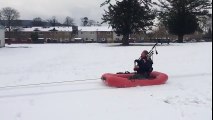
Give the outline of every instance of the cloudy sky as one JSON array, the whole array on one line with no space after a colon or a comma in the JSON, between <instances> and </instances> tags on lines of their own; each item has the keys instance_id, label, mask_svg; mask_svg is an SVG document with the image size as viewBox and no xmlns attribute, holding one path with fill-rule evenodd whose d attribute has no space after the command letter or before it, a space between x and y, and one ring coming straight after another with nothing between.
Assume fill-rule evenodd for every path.
<instances>
[{"instance_id":1,"label":"cloudy sky","mask_svg":"<svg viewBox=\"0 0 213 120\"><path fill-rule=\"evenodd\" d=\"M104 0L0 0L0 8L7 7L11 7L16 9L20 12L21 16L21 19L31 19L37 17L42 17L43 19L47 19L53 17L51 16L56 16L62 23L63 19L67 16L70 16L75 19L76 23L78 23L81 17L87 16L91 19L93 19L99 21L100 21L102 16L103 10L105 8L101 8L100 5L100 4L104 2Z\"/></svg>"},{"instance_id":2,"label":"cloudy sky","mask_svg":"<svg viewBox=\"0 0 213 120\"><path fill-rule=\"evenodd\" d=\"M100 4L104 2L106 0L0 0L0 9L4 7L11 7L16 9L20 12L21 18L22 19L32 19L36 17L40 17L44 19L45 20L51 18L52 16L56 16L59 20L61 22L63 22L65 17L68 16L69 16L75 19L75 21L78 25L80 22L80 18L87 16L90 20L91 19L98 21L101 21L102 14L104 13L104 8L102 8L101 9ZM154 0L156 1L158 0Z\"/></svg>"}]
</instances>

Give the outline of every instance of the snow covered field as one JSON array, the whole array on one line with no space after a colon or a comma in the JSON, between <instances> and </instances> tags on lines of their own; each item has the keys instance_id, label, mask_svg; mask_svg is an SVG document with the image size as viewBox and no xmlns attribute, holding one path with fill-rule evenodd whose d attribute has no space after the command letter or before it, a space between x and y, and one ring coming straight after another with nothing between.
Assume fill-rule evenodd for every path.
<instances>
[{"instance_id":1,"label":"snow covered field","mask_svg":"<svg viewBox=\"0 0 213 120\"><path fill-rule=\"evenodd\" d=\"M79 80L100 78L103 73L128 71L132 71L133 66L133 62L140 54L143 49L151 49L152 46L137 46L125 47L115 46L108 44L55 44L33 45L13 45L0 49L0 120L212 120L212 43L191 43L187 44L173 44L169 46L158 46L159 55L154 57L155 64L154 66L155 70L167 73L170 77L167 84L160 86L141 87L121 89L111 88L106 86L99 80L72 82L53 84L48 84L20 87L9 87L5 88L5 86L11 86L32 84Z\"/></svg>"}]
</instances>

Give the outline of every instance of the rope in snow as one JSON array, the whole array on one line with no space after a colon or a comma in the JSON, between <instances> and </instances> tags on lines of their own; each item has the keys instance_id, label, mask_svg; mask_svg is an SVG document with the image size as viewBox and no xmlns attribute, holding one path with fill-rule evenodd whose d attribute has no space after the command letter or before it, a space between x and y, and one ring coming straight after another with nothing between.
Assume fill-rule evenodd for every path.
<instances>
[{"instance_id":1,"label":"rope in snow","mask_svg":"<svg viewBox=\"0 0 213 120\"><path fill-rule=\"evenodd\" d=\"M103 87L96 87L98 88L94 88L84 89L86 88L82 89L75 89L67 90L51 91L46 91L46 92L44 91L40 92L28 93L14 94L4 95L0 95L0 99L9 98L15 98L19 97L34 96L46 95L57 94L64 94L68 93L83 92L93 91L106 90L113 90L118 88L114 88L106 87L107 88Z\"/></svg>"},{"instance_id":2,"label":"rope in snow","mask_svg":"<svg viewBox=\"0 0 213 120\"><path fill-rule=\"evenodd\" d=\"M2 88L2 90L7 89L17 88L26 87L36 86L49 85L57 84L70 83L80 82L95 81L102 79L100 78L96 78L94 79L86 79L78 80L66 81L52 82L41 83L29 84L20 85L10 86L6 86L0 87L0 91Z\"/></svg>"},{"instance_id":3,"label":"rope in snow","mask_svg":"<svg viewBox=\"0 0 213 120\"><path fill-rule=\"evenodd\" d=\"M24 87L34 87L35 85L35 87L39 86L37 87L44 85L52 85L56 84L54 85L58 84L69 83L84 82L91 81L96 81L102 79L100 78L97 78L93 79L84 79L78 80L66 81L50 82L42 83L28 84L20 85L8 86L4 86L0 87L0 92L1 90L12 89ZM212 75L212 73L202 73L200 74L196 74L186 75L170 76L170 78L179 78L184 77L182 78L189 77L194 77L199 76Z\"/></svg>"}]
</instances>

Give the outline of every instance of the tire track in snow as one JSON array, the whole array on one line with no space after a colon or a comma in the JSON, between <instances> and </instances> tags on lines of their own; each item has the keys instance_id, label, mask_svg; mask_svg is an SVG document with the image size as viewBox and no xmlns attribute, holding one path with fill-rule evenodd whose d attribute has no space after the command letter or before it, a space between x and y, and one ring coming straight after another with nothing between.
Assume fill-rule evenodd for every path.
<instances>
[{"instance_id":1,"label":"tire track in snow","mask_svg":"<svg viewBox=\"0 0 213 120\"><path fill-rule=\"evenodd\" d=\"M61 86L62 84L66 85L71 84L69 85L73 84L71 85L76 84L84 84L93 83L88 81L93 81L102 80L99 78L96 79L88 79L80 80L66 81L50 82L45 83L41 83L27 84L20 85L8 86L4 86L0 87L0 91L8 90L17 89L26 88L41 87L46 87L57 86ZM81 82L83 83L80 83Z\"/></svg>"},{"instance_id":2,"label":"tire track in snow","mask_svg":"<svg viewBox=\"0 0 213 120\"><path fill-rule=\"evenodd\" d=\"M28 93L18 94L8 95L4 95L0 96L0 99L11 98L23 97L36 96L46 95L61 94L71 93L80 92L88 92L102 90L112 90L117 88L110 88L102 87L102 88L100 87L98 88L93 88L83 89L79 89L63 90L54 91L42 92Z\"/></svg>"},{"instance_id":3,"label":"tire track in snow","mask_svg":"<svg viewBox=\"0 0 213 120\"><path fill-rule=\"evenodd\" d=\"M197 73L193 74L188 74L182 75L178 75L174 76L176 75L172 76L169 76L169 78L189 78L194 77L207 76L212 76L212 73L202 73L196 74Z\"/></svg>"},{"instance_id":4,"label":"tire track in snow","mask_svg":"<svg viewBox=\"0 0 213 120\"><path fill-rule=\"evenodd\" d=\"M89 82L81 80L77 81L77 80L75 81L67 81L48 83L32 84L26 85L12 86L0 87L0 92L1 94L1 91L11 90L24 89L22 90L37 88L51 88L58 87L69 86L82 85L86 85L86 87L93 85L98 84L96 85L99 86L101 85L96 83L101 83L99 82ZM14 98L18 97L33 96L44 95L64 93L82 92L96 91L99 90L116 89L116 88L105 87L104 85L104 87L96 87L80 89L76 89L60 90L47 91L35 92L19 94L15 94L3 95L2 96L0 95L0 99L7 98ZM205 76L209 76L213 74L211 73L202 73L200 74L192 74L184 75L170 76L170 78L183 78L192 77ZM98 80L97 78L96 80ZM82 83L79 83L80 82Z\"/></svg>"}]
</instances>

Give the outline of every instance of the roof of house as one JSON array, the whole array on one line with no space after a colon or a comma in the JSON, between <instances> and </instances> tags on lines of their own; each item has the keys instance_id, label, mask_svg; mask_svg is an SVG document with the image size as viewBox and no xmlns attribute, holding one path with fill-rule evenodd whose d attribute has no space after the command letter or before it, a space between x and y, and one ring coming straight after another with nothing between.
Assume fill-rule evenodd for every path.
<instances>
[{"instance_id":1,"label":"roof of house","mask_svg":"<svg viewBox=\"0 0 213 120\"><path fill-rule=\"evenodd\" d=\"M29 32L34 31L42 31L44 32L47 31L45 32L50 31L54 30L54 28L55 28L56 31L72 31L72 27L47 27L43 28L45 27L33 27L29 28L23 28L21 31Z\"/></svg>"},{"instance_id":2,"label":"roof of house","mask_svg":"<svg viewBox=\"0 0 213 120\"><path fill-rule=\"evenodd\" d=\"M89 27L79 27L78 30L81 31L87 31L85 32L89 31L87 32L98 31L112 31L112 28L107 26L93 26Z\"/></svg>"},{"instance_id":3,"label":"roof of house","mask_svg":"<svg viewBox=\"0 0 213 120\"><path fill-rule=\"evenodd\" d=\"M23 31L27 32L36 31L41 31L45 32L46 31L50 31L54 29L55 28L56 31L69 31L67 32L73 31L72 27L50 27L45 28L41 27L33 27L29 28L24 28L20 30ZM78 27L79 32L80 31L91 32L95 31L93 32L98 31L112 31L112 28L107 26L92 26L90 27Z\"/></svg>"}]
</instances>

